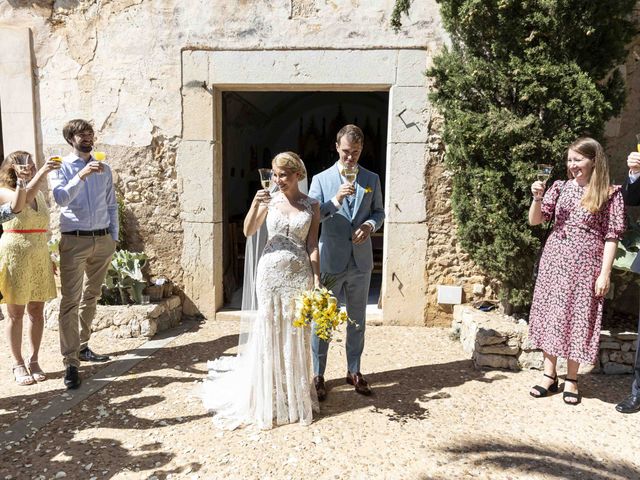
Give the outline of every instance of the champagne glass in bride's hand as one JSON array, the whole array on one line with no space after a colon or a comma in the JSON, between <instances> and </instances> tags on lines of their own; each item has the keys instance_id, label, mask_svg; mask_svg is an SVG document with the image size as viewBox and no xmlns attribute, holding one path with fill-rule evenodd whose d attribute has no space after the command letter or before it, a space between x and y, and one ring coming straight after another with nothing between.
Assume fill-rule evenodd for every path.
<instances>
[{"instance_id":1,"label":"champagne glass in bride's hand","mask_svg":"<svg viewBox=\"0 0 640 480\"><path fill-rule=\"evenodd\" d=\"M270 191L271 187L272 179L272 170L267 168L261 168L257 171L259 171L260 179L262 187L267 191Z\"/></svg>"},{"instance_id":2,"label":"champagne glass in bride's hand","mask_svg":"<svg viewBox=\"0 0 640 480\"><path fill-rule=\"evenodd\" d=\"M262 204L268 204L270 200L270 194L272 186L272 177L273 173L271 169L265 168L260 168L259 170L260 180L263 190L257 193L257 197Z\"/></svg>"},{"instance_id":3,"label":"champagne glass in bride's hand","mask_svg":"<svg viewBox=\"0 0 640 480\"><path fill-rule=\"evenodd\" d=\"M93 154L94 159L100 163L105 161L106 159L106 153L102 151L94 151ZM102 165L101 164L101 168L98 174L102 174L104 173Z\"/></svg>"}]
</instances>

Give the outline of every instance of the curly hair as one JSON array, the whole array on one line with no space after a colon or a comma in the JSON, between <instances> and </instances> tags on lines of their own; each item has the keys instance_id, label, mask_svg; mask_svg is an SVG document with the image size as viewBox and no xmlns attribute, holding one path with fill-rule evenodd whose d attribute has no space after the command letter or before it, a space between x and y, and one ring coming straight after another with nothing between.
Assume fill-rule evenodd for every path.
<instances>
[{"instance_id":1,"label":"curly hair","mask_svg":"<svg viewBox=\"0 0 640 480\"><path fill-rule=\"evenodd\" d=\"M272 166L282 168L288 169L293 173L299 173L301 181L305 178L307 173L304 164L298 155L293 152L288 151L277 154L272 161Z\"/></svg>"},{"instance_id":2,"label":"curly hair","mask_svg":"<svg viewBox=\"0 0 640 480\"><path fill-rule=\"evenodd\" d=\"M17 176L15 170L13 166L17 158L27 155L31 158L31 153L24 151L15 151L6 156L0 168L0 187L15 189L17 184Z\"/></svg>"}]
</instances>

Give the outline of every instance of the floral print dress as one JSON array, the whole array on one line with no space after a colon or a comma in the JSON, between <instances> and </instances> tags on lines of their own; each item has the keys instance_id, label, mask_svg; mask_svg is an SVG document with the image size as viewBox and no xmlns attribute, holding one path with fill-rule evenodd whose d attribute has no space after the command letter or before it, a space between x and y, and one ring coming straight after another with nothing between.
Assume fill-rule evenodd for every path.
<instances>
[{"instance_id":1,"label":"floral print dress","mask_svg":"<svg viewBox=\"0 0 640 480\"><path fill-rule=\"evenodd\" d=\"M625 208L620 186L614 186L609 200L599 212L593 214L580 205L585 188L571 180L567 182L556 181L545 194L541 205L544 221L550 221L555 210L555 222L542 254L530 315L529 336L533 345L551 355L569 359L582 363L596 363L598 357L602 312L604 298L594 296L595 283L602 266L604 245L606 240L619 240L625 229Z\"/></svg>"}]
</instances>

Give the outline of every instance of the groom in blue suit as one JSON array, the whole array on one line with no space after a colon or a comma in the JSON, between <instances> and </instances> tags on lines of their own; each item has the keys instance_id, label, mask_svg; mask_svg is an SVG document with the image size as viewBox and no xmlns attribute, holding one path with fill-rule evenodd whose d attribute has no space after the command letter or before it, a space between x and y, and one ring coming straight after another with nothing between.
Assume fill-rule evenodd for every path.
<instances>
[{"instance_id":1,"label":"groom in blue suit","mask_svg":"<svg viewBox=\"0 0 640 480\"><path fill-rule=\"evenodd\" d=\"M319 242L321 272L334 278L333 291L346 305L348 315L353 322L347 325L346 343L347 371L346 381L355 387L357 393L371 395L371 388L360 372L360 360L364 346L365 318L371 274L373 267L372 245L370 235L381 227L385 216L380 180L377 174L357 165L364 143L364 136L361 129L354 125L346 125L337 134L336 144L339 160L332 166L313 177L308 196L319 200L322 226ZM328 343L317 337L314 332L312 341L314 380L319 400L326 399L324 376L327 359ZM349 183L343 175L345 168L358 169L354 184Z\"/></svg>"}]
</instances>

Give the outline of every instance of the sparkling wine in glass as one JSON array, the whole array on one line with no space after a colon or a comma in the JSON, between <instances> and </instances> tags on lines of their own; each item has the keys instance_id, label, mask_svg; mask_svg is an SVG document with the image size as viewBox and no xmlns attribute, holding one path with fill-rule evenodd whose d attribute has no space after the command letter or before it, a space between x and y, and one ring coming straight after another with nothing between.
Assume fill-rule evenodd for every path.
<instances>
[{"instance_id":1,"label":"sparkling wine in glass","mask_svg":"<svg viewBox=\"0 0 640 480\"><path fill-rule=\"evenodd\" d=\"M106 160L106 153L102 151L94 151L93 154L94 159L99 162L102 162ZM101 170L97 173L101 174L105 173Z\"/></svg>"},{"instance_id":2,"label":"sparkling wine in glass","mask_svg":"<svg viewBox=\"0 0 640 480\"><path fill-rule=\"evenodd\" d=\"M638 134L636 134L637 146L637 151L640 152L640 133Z\"/></svg>"},{"instance_id":3,"label":"sparkling wine in glass","mask_svg":"<svg viewBox=\"0 0 640 480\"><path fill-rule=\"evenodd\" d=\"M357 170L354 168L350 167L346 167L343 171L343 175L347 181L351 184L355 182L357 174Z\"/></svg>"},{"instance_id":4,"label":"sparkling wine in glass","mask_svg":"<svg viewBox=\"0 0 640 480\"><path fill-rule=\"evenodd\" d=\"M60 162L61 164L62 160L63 152L61 148L55 147L57 148L52 148L50 151L50 160L58 162Z\"/></svg>"},{"instance_id":5,"label":"sparkling wine in glass","mask_svg":"<svg viewBox=\"0 0 640 480\"><path fill-rule=\"evenodd\" d=\"M272 177L272 170L267 168L260 168L259 171L261 184L262 186L265 190L269 191L271 187Z\"/></svg>"},{"instance_id":6,"label":"sparkling wine in glass","mask_svg":"<svg viewBox=\"0 0 640 480\"><path fill-rule=\"evenodd\" d=\"M15 159L14 164L16 168L16 172L21 174L25 174L29 172L31 168L30 159L30 155L26 154L18 155Z\"/></svg>"},{"instance_id":7,"label":"sparkling wine in glass","mask_svg":"<svg viewBox=\"0 0 640 480\"><path fill-rule=\"evenodd\" d=\"M540 181L544 183L548 180L551 175L553 169L553 165L547 164L538 164L537 167L536 176L538 181Z\"/></svg>"}]
</instances>

